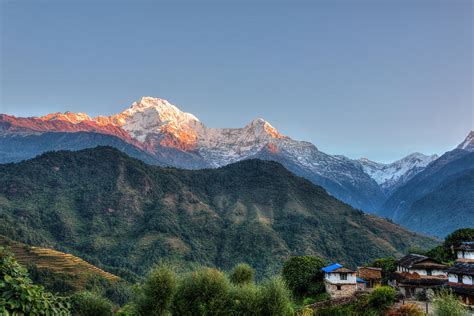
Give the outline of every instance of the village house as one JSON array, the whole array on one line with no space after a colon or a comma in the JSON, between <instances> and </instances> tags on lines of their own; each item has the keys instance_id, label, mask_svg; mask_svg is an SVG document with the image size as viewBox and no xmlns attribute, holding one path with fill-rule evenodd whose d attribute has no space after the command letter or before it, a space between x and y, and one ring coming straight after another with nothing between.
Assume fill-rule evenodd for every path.
<instances>
[{"instance_id":1,"label":"village house","mask_svg":"<svg viewBox=\"0 0 474 316\"><path fill-rule=\"evenodd\" d=\"M474 263L458 262L451 267L447 269L448 277L448 284L452 291L461 297L461 299L465 304L474 305Z\"/></svg>"},{"instance_id":2,"label":"village house","mask_svg":"<svg viewBox=\"0 0 474 316\"><path fill-rule=\"evenodd\" d=\"M454 248L457 254L457 259L454 265L447 269L448 277L448 285L453 291L455 293L460 296L461 300L466 304L470 305L474 305L474 242L463 242Z\"/></svg>"},{"instance_id":3,"label":"village house","mask_svg":"<svg viewBox=\"0 0 474 316\"><path fill-rule=\"evenodd\" d=\"M327 293L330 293L331 298L335 298L350 297L354 295L357 290L357 283L356 272L346 268L340 264L336 263L329 266L325 267L321 269L324 274L324 282Z\"/></svg>"},{"instance_id":4,"label":"village house","mask_svg":"<svg viewBox=\"0 0 474 316\"><path fill-rule=\"evenodd\" d=\"M437 261L422 255L416 254L410 254L401 258L397 262L397 270L391 277L392 281L391 284L397 287L407 297L416 298L418 295L423 296L431 296L433 293L433 289L446 285L448 281L446 270L447 266L442 264Z\"/></svg>"},{"instance_id":5,"label":"village house","mask_svg":"<svg viewBox=\"0 0 474 316\"><path fill-rule=\"evenodd\" d=\"M369 267L358 267L358 271L357 273L358 277L366 282L365 284L365 288L367 289L371 289L381 284L382 278L382 270L381 268Z\"/></svg>"},{"instance_id":6,"label":"village house","mask_svg":"<svg viewBox=\"0 0 474 316\"><path fill-rule=\"evenodd\" d=\"M461 242L460 245L454 248L456 250L457 254L457 261L474 263L474 242Z\"/></svg>"}]
</instances>

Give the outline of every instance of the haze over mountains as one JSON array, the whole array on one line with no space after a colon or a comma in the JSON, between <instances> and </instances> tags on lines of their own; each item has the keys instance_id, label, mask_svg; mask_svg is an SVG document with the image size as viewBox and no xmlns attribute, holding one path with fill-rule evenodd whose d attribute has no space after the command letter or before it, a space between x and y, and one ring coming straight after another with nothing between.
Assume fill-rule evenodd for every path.
<instances>
[{"instance_id":1,"label":"haze over mountains","mask_svg":"<svg viewBox=\"0 0 474 316\"><path fill-rule=\"evenodd\" d=\"M152 164L189 169L215 168L246 159L255 158L280 162L289 170L323 187L333 196L357 208L399 220L401 216L416 200L405 198L406 194L414 194L410 188L425 170L431 170L431 165L437 166L437 162L446 158L415 153L390 164L382 164L365 159L353 160L343 156L326 154L309 142L294 140L280 133L269 123L262 119L255 119L243 128L208 128L193 115L183 112L165 100L148 97L143 97L129 108L118 114L107 117L101 116L93 118L84 113L54 113L42 117L20 118L7 115L0 115L0 162L12 162L34 157L44 151L64 149L78 150L99 145L108 145L118 148L131 156ZM474 149L472 131L456 151L467 153ZM426 189L416 186L424 193L415 197L420 198L425 194L432 192L436 188ZM434 231L417 226L420 231L441 234L438 230ZM466 169L474 168L474 164L468 163Z\"/></svg>"}]
</instances>

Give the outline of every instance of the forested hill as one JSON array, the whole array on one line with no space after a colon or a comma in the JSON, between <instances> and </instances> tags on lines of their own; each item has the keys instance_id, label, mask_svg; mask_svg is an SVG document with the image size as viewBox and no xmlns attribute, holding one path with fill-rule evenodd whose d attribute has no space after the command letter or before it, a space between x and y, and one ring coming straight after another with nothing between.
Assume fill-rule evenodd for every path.
<instances>
[{"instance_id":1,"label":"forested hill","mask_svg":"<svg viewBox=\"0 0 474 316\"><path fill-rule=\"evenodd\" d=\"M127 270L141 274L152 265L162 259L191 263L195 262L227 269L239 262L247 262L256 268L259 274L274 272L290 254L318 255L354 266L377 257L400 254L412 246L430 248L436 243L433 239L418 235L379 218L362 213L328 195L325 190L300 177L295 176L277 163L268 161L248 160L212 170L183 170L150 166L108 146L74 152L65 151L51 152L21 163L0 165L0 233L13 239L31 244L50 247L71 252L121 275Z\"/></svg>"}]
</instances>

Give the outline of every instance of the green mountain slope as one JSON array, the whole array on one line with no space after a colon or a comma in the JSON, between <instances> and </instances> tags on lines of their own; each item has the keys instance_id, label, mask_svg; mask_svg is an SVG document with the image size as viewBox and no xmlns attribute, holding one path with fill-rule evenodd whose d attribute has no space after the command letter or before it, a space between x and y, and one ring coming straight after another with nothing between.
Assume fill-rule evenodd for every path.
<instances>
[{"instance_id":1,"label":"green mountain slope","mask_svg":"<svg viewBox=\"0 0 474 316\"><path fill-rule=\"evenodd\" d=\"M433 191L415 202L400 220L400 222L408 227L420 229L429 234L440 236L445 236L457 229L463 228L474 227L474 168L452 177L446 180Z\"/></svg>"},{"instance_id":2,"label":"green mountain slope","mask_svg":"<svg viewBox=\"0 0 474 316\"><path fill-rule=\"evenodd\" d=\"M97 277L110 281L118 281L121 279L112 274L102 270L75 256L62 252L48 248L36 247L13 241L5 237L0 235L0 246L4 247L13 253L18 262L28 268L34 267L37 273L47 273L53 275L53 279L61 280L62 285L73 290L83 290L88 282Z\"/></svg>"},{"instance_id":3,"label":"green mountain slope","mask_svg":"<svg viewBox=\"0 0 474 316\"><path fill-rule=\"evenodd\" d=\"M411 232L379 218L362 213L328 195L323 189L302 178L295 176L277 163L257 160L244 161L214 170L181 170L147 165L110 147L98 147L75 152L51 152L21 163L0 165L0 233L16 240L31 244L49 246L76 254L89 261L122 276L125 270L142 273L153 264L162 259L201 263L227 269L239 262L249 262L261 274L275 271L288 256L294 254L313 254L355 266L377 257L399 254L413 246L429 248L435 244L434 240Z\"/></svg>"}]
</instances>

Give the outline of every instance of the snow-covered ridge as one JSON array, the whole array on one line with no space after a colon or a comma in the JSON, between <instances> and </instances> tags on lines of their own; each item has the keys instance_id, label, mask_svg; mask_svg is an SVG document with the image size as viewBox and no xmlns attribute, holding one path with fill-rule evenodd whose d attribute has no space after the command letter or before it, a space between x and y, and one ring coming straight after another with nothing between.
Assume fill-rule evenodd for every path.
<instances>
[{"instance_id":1,"label":"snow-covered ridge","mask_svg":"<svg viewBox=\"0 0 474 316\"><path fill-rule=\"evenodd\" d=\"M282 160L299 172L308 176L327 179L340 186L345 193L348 187L357 187L361 190L366 190L368 195L378 194L375 190L389 191L408 180L427 166L432 161L438 156L427 156L417 153L410 155L391 164L380 164L367 159L353 160L341 155L329 155L319 151L316 146L307 142L294 140L281 134L268 122L261 118L255 119L242 128L208 128L193 114L181 111L178 107L163 99L150 97L143 97L122 112L111 116L100 116L92 118L84 113L54 113L37 119L43 120L49 123L67 123L74 127L81 125L81 130L90 130L98 133L104 130L130 142L130 138L141 148L156 156L160 156L171 165L184 168L218 167L247 158L258 158ZM54 124L48 131L56 129L61 132L64 128L64 124ZM168 149L177 150L171 154L164 154ZM182 161L176 160L179 155L184 155ZM78 128L68 128L72 132Z\"/></svg>"},{"instance_id":2,"label":"snow-covered ridge","mask_svg":"<svg viewBox=\"0 0 474 316\"><path fill-rule=\"evenodd\" d=\"M474 151L474 131L470 131L470 132L463 142L456 148L461 149L469 151Z\"/></svg>"},{"instance_id":3,"label":"snow-covered ridge","mask_svg":"<svg viewBox=\"0 0 474 316\"><path fill-rule=\"evenodd\" d=\"M358 160L364 171L366 173L380 185L385 188L390 190L393 186L397 186L407 181L419 172L423 170L430 163L439 157L436 155L425 155L421 153L414 153L392 163L386 164L374 162L366 158L362 158Z\"/></svg>"}]
</instances>

